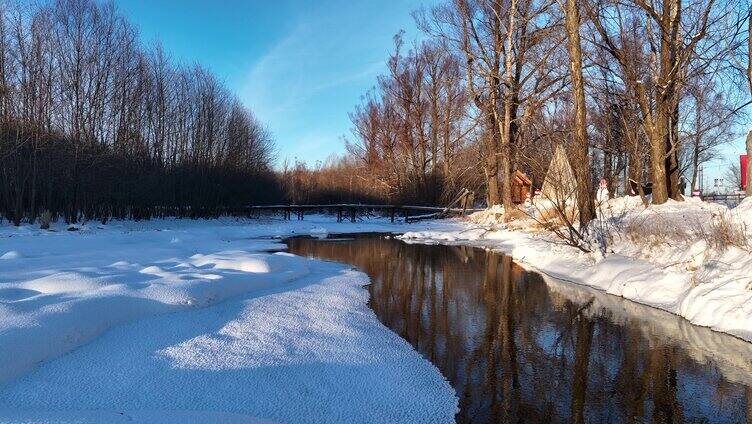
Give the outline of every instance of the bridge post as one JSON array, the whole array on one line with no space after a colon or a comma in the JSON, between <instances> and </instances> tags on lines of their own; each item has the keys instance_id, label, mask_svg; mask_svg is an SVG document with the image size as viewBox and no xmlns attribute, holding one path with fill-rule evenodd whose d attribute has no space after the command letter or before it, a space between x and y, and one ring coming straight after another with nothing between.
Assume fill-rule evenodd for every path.
<instances>
[{"instance_id":1,"label":"bridge post","mask_svg":"<svg viewBox=\"0 0 752 424\"><path fill-rule=\"evenodd\" d=\"M343 216L343 211L341 206L340 205L337 209L337 222L342 222Z\"/></svg>"},{"instance_id":2,"label":"bridge post","mask_svg":"<svg viewBox=\"0 0 752 424\"><path fill-rule=\"evenodd\" d=\"M395 208L390 208L390 213L391 223L394 223L395 219L395 212L396 212Z\"/></svg>"},{"instance_id":3,"label":"bridge post","mask_svg":"<svg viewBox=\"0 0 752 424\"><path fill-rule=\"evenodd\" d=\"M350 210L350 220L353 224L356 220L356 211L355 207L351 207Z\"/></svg>"}]
</instances>

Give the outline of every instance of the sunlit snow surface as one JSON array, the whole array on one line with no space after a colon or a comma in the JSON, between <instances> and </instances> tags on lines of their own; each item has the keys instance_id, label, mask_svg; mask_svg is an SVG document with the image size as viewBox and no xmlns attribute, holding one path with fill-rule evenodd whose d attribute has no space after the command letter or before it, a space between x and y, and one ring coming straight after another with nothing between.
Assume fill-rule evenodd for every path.
<instances>
[{"instance_id":1,"label":"sunlit snow surface","mask_svg":"<svg viewBox=\"0 0 752 424\"><path fill-rule=\"evenodd\" d=\"M366 276L345 266L263 251L281 247L277 242L257 237L309 233L404 230L382 221L342 225L323 218L304 222L162 221L91 227L74 232L43 232L30 228L0 228L0 252L16 252L0 264L0 407L0 421L53 422L241 422L270 420L274 422L452 422L458 404L453 390L435 367L398 336L384 327L367 307Z\"/></svg>"}]
</instances>

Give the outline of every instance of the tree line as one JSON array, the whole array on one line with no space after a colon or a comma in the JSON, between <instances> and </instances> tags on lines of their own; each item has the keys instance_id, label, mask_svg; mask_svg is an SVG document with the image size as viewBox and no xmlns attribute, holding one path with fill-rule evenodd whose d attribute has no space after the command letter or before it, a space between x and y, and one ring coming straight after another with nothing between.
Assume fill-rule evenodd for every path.
<instances>
[{"instance_id":1,"label":"tree line","mask_svg":"<svg viewBox=\"0 0 752 424\"><path fill-rule=\"evenodd\" d=\"M348 156L320 170L345 167L359 185L351 195L357 197L365 193L392 202L438 203L452 198L462 186L484 195L488 205L499 204L512 211L512 178L518 170L530 176L535 187L541 187L555 147L564 145L574 172L580 223L585 224L593 217L594 185L604 178L611 193L643 194L643 186L651 185L653 204L682 199L681 188L699 189L699 167L719 156L719 147L734 140L750 98L749 43L750 3L731 0L452 0L414 12L415 21L424 37L411 43L398 34L385 71L351 114L353 133L346 141Z\"/></svg>"},{"instance_id":2,"label":"tree line","mask_svg":"<svg viewBox=\"0 0 752 424\"><path fill-rule=\"evenodd\" d=\"M215 75L200 65L176 64L157 42L146 47L139 41L138 32L111 3L99 3L92 0L57 0L33 6L14 6L4 1L0 10L0 216L14 223L31 222L46 214L45 220L61 217L70 223L88 219L141 219L157 216L215 216L249 204L280 199L281 187L271 167L275 147L270 133Z\"/></svg>"},{"instance_id":3,"label":"tree line","mask_svg":"<svg viewBox=\"0 0 752 424\"><path fill-rule=\"evenodd\" d=\"M3 4L0 13L0 215L18 225L45 216L75 222L83 219L142 218L165 215L198 217L241 212L244 205L274 202L311 203L343 202L444 204L466 187L489 205L500 204L513 211L512 177L520 170L531 178L535 188L541 187L554 150L563 145L574 171L580 224L592 219L594 187L602 177L611 192L638 195L651 183L653 204L681 198L682 180L697 190L701 165L719 156L719 146L732 140L750 102L750 3L731 0L449 0L413 13L422 38L408 41L402 32L394 37L394 50L386 60L386 70L351 112L352 134L344 138L348 154L313 166L298 162L273 171L274 144L270 133L211 72L197 64L177 64L159 44L142 45L137 30L111 4L87 0L54 0L34 6Z\"/></svg>"}]
</instances>

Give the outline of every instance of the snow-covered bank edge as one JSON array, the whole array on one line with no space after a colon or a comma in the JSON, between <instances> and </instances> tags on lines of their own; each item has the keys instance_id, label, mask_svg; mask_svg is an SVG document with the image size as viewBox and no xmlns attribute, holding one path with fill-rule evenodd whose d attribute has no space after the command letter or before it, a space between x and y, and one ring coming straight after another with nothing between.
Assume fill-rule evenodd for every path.
<instances>
[{"instance_id":1,"label":"snow-covered bank edge","mask_svg":"<svg viewBox=\"0 0 752 424\"><path fill-rule=\"evenodd\" d=\"M94 424L99 423L117 424L124 423L173 424L180 422L211 424L276 424L272 421L246 415L222 412L204 411L108 411L101 410L95 411L27 411L18 410L14 411L0 411L0 423L22 423L26 424L37 423L41 424L58 423Z\"/></svg>"},{"instance_id":2,"label":"snow-covered bank edge","mask_svg":"<svg viewBox=\"0 0 752 424\"><path fill-rule=\"evenodd\" d=\"M582 252L573 247L564 245L546 234L507 229L496 225L480 225L468 223L467 228L457 231L416 231L403 234L400 238L408 243L434 243L480 247L511 255L516 262L529 269L556 279L587 286L645 305L661 309L683 317L693 324L709 328L752 342L752 291L748 285L752 277L752 258L748 252L733 248L715 256L699 271L690 272L682 267L692 262L703 249L699 243L687 249L682 249L663 255L664 263L650 261L640 257L641 251L630 243L622 242L614 252L602 258Z\"/></svg>"},{"instance_id":3,"label":"snow-covered bank edge","mask_svg":"<svg viewBox=\"0 0 752 424\"><path fill-rule=\"evenodd\" d=\"M752 386L752 344L738 337L693 324L688 321L669 312L609 294L602 290L580 284L559 280L539 273L551 291L578 305L591 304L583 313L595 317L604 317L615 324L624 325L632 321L647 340L659 340L662 344L681 347L686 354L700 364L713 363L728 381ZM521 266L531 268L527 265Z\"/></svg>"},{"instance_id":4,"label":"snow-covered bank edge","mask_svg":"<svg viewBox=\"0 0 752 424\"><path fill-rule=\"evenodd\" d=\"M368 306L367 275L341 264L301 258L312 272L288 285L243 296L202 309L162 315L117 326L90 343L23 376L0 389L0 421L31 417L31 422L42 422L49 415L57 422L109 422L109 411L118 411L140 422L254 422L256 416L281 422L452 422L459 402L453 388L434 365L417 352L408 342L382 324Z\"/></svg>"},{"instance_id":5,"label":"snow-covered bank edge","mask_svg":"<svg viewBox=\"0 0 752 424\"><path fill-rule=\"evenodd\" d=\"M309 261L283 253L272 254L267 251L283 249L280 238L303 234L378 232L401 232L402 226L389 223L389 219L371 219L356 223L336 223L333 217L311 216L304 221L222 219L218 220L177 220L173 219L133 222L94 223L77 227L77 231L66 231L62 224L53 225L54 231L46 231L30 226L0 226L0 350L5 358L0 363L0 382L23 375L45 361L49 361L92 341L110 329L137 320L170 313L205 308L239 296L249 296L273 287L282 287L309 274ZM447 228L451 223L423 223L405 228Z\"/></svg>"}]
</instances>

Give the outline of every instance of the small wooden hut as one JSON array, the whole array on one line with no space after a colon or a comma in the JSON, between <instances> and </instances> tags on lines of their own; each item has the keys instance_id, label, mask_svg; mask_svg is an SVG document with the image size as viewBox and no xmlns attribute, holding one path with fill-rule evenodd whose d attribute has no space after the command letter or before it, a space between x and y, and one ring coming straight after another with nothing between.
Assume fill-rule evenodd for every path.
<instances>
[{"instance_id":1,"label":"small wooden hut","mask_svg":"<svg viewBox=\"0 0 752 424\"><path fill-rule=\"evenodd\" d=\"M524 203L528 196L532 188L532 182L527 176L527 175L518 170L514 174L512 182L512 199L513 203L518 204Z\"/></svg>"}]
</instances>

